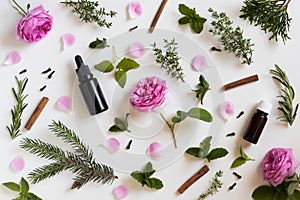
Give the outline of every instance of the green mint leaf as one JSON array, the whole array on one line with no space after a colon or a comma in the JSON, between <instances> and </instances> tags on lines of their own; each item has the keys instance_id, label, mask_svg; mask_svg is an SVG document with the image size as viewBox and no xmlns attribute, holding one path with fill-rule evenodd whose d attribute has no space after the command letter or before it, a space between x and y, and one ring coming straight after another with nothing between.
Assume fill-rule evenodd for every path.
<instances>
[{"instance_id":1,"label":"green mint leaf","mask_svg":"<svg viewBox=\"0 0 300 200\"><path fill-rule=\"evenodd\" d=\"M286 191L284 190L279 190L281 191L277 191L273 197L273 199L271 200L287 200L288 199L288 195Z\"/></svg>"},{"instance_id":2,"label":"green mint leaf","mask_svg":"<svg viewBox=\"0 0 300 200\"><path fill-rule=\"evenodd\" d=\"M289 183L287 192L289 196L290 196L294 193L295 189L298 184L298 182L294 181L296 182L291 182Z\"/></svg>"},{"instance_id":3,"label":"green mint leaf","mask_svg":"<svg viewBox=\"0 0 300 200\"><path fill-rule=\"evenodd\" d=\"M27 200L43 200L41 198L34 194L30 192L30 193L27 194Z\"/></svg>"},{"instance_id":4,"label":"green mint leaf","mask_svg":"<svg viewBox=\"0 0 300 200\"><path fill-rule=\"evenodd\" d=\"M289 200L296 200L300 199L300 191L296 190L295 190L293 194L290 196L289 195Z\"/></svg>"},{"instance_id":5,"label":"green mint leaf","mask_svg":"<svg viewBox=\"0 0 300 200\"><path fill-rule=\"evenodd\" d=\"M252 198L255 200L273 200L273 196L275 195L276 191L276 189L271 186L262 185L264 186L260 186L254 190L252 194Z\"/></svg>"},{"instance_id":6,"label":"green mint leaf","mask_svg":"<svg viewBox=\"0 0 300 200\"><path fill-rule=\"evenodd\" d=\"M252 160L250 161L254 161L254 159L248 156L244 151L241 145L240 149L240 153L241 157L245 159L247 161Z\"/></svg>"},{"instance_id":7,"label":"green mint leaf","mask_svg":"<svg viewBox=\"0 0 300 200\"><path fill-rule=\"evenodd\" d=\"M184 15L188 16L190 14L191 10L190 8L183 4L179 4L178 9L181 14Z\"/></svg>"},{"instance_id":8,"label":"green mint leaf","mask_svg":"<svg viewBox=\"0 0 300 200\"><path fill-rule=\"evenodd\" d=\"M142 173L138 171L135 171L130 174L131 176L132 177L139 182L143 184L144 182L145 177L144 177L143 173Z\"/></svg>"},{"instance_id":9,"label":"green mint leaf","mask_svg":"<svg viewBox=\"0 0 300 200\"><path fill-rule=\"evenodd\" d=\"M119 71L121 70L115 72L115 78L117 82L121 88L124 88L125 84L126 84L127 76L125 71Z\"/></svg>"},{"instance_id":10,"label":"green mint leaf","mask_svg":"<svg viewBox=\"0 0 300 200\"><path fill-rule=\"evenodd\" d=\"M179 123L183 120L181 118L174 116L176 117L172 117L171 121L174 123Z\"/></svg>"},{"instance_id":11,"label":"green mint leaf","mask_svg":"<svg viewBox=\"0 0 300 200\"><path fill-rule=\"evenodd\" d=\"M110 127L109 130L111 132L122 132L124 131L117 126L118 125L114 125Z\"/></svg>"},{"instance_id":12,"label":"green mint leaf","mask_svg":"<svg viewBox=\"0 0 300 200\"><path fill-rule=\"evenodd\" d=\"M7 183L3 183L2 185L13 191L18 192L20 192L20 188L19 184L12 182L5 182Z\"/></svg>"},{"instance_id":13,"label":"green mint leaf","mask_svg":"<svg viewBox=\"0 0 300 200\"><path fill-rule=\"evenodd\" d=\"M198 34L202 32L204 23L206 22L206 19L205 18L201 18L199 19L194 19L190 21L190 25L193 31Z\"/></svg>"},{"instance_id":14,"label":"green mint leaf","mask_svg":"<svg viewBox=\"0 0 300 200\"><path fill-rule=\"evenodd\" d=\"M171 119L173 123L179 123L185 119L186 119L187 115L188 116L186 112L179 110L178 110L176 114L178 115L176 116Z\"/></svg>"},{"instance_id":15,"label":"green mint leaf","mask_svg":"<svg viewBox=\"0 0 300 200\"><path fill-rule=\"evenodd\" d=\"M20 183L20 192L24 194L27 194L29 190L29 185L27 181L22 177Z\"/></svg>"},{"instance_id":16,"label":"green mint leaf","mask_svg":"<svg viewBox=\"0 0 300 200\"><path fill-rule=\"evenodd\" d=\"M198 147L192 147L190 148L189 148L185 151L186 153L195 157L200 158L199 156L200 148Z\"/></svg>"},{"instance_id":17,"label":"green mint leaf","mask_svg":"<svg viewBox=\"0 0 300 200\"><path fill-rule=\"evenodd\" d=\"M147 182L146 181L146 185L150 188L157 189L157 190L163 188L163 184L162 181L156 178L149 178Z\"/></svg>"},{"instance_id":18,"label":"green mint leaf","mask_svg":"<svg viewBox=\"0 0 300 200\"><path fill-rule=\"evenodd\" d=\"M210 149L212 136L209 136L205 138L205 140L204 138L200 144L199 157L201 158L205 158L208 154Z\"/></svg>"},{"instance_id":19,"label":"green mint leaf","mask_svg":"<svg viewBox=\"0 0 300 200\"><path fill-rule=\"evenodd\" d=\"M235 159L231 165L231 168L235 168L242 165L246 163L246 159L243 158L243 157L239 157Z\"/></svg>"},{"instance_id":20,"label":"green mint leaf","mask_svg":"<svg viewBox=\"0 0 300 200\"><path fill-rule=\"evenodd\" d=\"M201 108L196 107L191 109L188 112L188 116L192 118L193 118L207 122L212 122L213 120L213 118L211 114L206 110Z\"/></svg>"},{"instance_id":21,"label":"green mint leaf","mask_svg":"<svg viewBox=\"0 0 300 200\"><path fill-rule=\"evenodd\" d=\"M111 72L114 68L113 64L108 60L105 60L101 62L100 63L95 65L94 68L99 71L105 73Z\"/></svg>"},{"instance_id":22,"label":"green mint leaf","mask_svg":"<svg viewBox=\"0 0 300 200\"><path fill-rule=\"evenodd\" d=\"M150 172L154 171L153 167L151 162L148 162L143 169L143 172Z\"/></svg>"},{"instance_id":23,"label":"green mint leaf","mask_svg":"<svg viewBox=\"0 0 300 200\"><path fill-rule=\"evenodd\" d=\"M130 130L128 128L128 119L129 113L126 113L126 115L125 120L121 119L117 117L114 120L115 125L111 126L109 129L109 131L114 132L122 132L126 131L130 132Z\"/></svg>"},{"instance_id":24,"label":"green mint leaf","mask_svg":"<svg viewBox=\"0 0 300 200\"><path fill-rule=\"evenodd\" d=\"M129 58L124 58L117 64L116 68L122 71L126 72L132 69L135 69L139 67L140 65L135 61Z\"/></svg>"},{"instance_id":25,"label":"green mint leaf","mask_svg":"<svg viewBox=\"0 0 300 200\"><path fill-rule=\"evenodd\" d=\"M228 151L226 149L222 148L216 148L212 150L206 157L208 160L209 161L224 157L228 154Z\"/></svg>"},{"instance_id":26,"label":"green mint leaf","mask_svg":"<svg viewBox=\"0 0 300 200\"><path fill-rule=\"evenodd\" d=\"M187 17L183 17L179 19L178 22L181 26L182 25L190 23L190 19Z\"/></svg>"},{"instance_id":27,"label":"green mint leaf","mask_svg":"<svg viewBox=\"0 0 300 200\"><path fill-rule=\"evenodd\" d=\"M209 85L209 84L206 80L203 75L200 75L199 78L199 82L197 86L197 89L193 90L196 94L196 97L200 99L200 103L203 104L203 101L204 97L208 90L210 90Z\"/></svg>"},{"instance_id":28,"label":"green mint leaf","mask_svg":"<svg viewBox=\"0 0 300 200\"><path fill-rule=\"evenodd\" d=\"M95 49L103 49L107 47L109 47L109 44L108 46L106 38L104 38L101 40L97 38L96 39L96 40L90 43L89 46L90 48Z\"/></svg>"}]
</instances>

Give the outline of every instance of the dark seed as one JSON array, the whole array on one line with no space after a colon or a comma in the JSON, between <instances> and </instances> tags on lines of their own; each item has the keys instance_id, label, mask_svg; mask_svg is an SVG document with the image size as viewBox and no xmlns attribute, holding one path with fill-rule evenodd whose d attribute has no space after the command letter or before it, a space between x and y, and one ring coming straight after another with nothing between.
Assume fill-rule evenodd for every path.
<instances>
[{"instance_id":1,"label":"dark seed","mask_svg":"<svg viewBox=\"0 0 300 200\"><path fill-rule=\"evenodd\" d=\"M51 79L52 77L55 72L56 71L52 71L48 76L48 79Z\"/></svg>"}]
</instances>

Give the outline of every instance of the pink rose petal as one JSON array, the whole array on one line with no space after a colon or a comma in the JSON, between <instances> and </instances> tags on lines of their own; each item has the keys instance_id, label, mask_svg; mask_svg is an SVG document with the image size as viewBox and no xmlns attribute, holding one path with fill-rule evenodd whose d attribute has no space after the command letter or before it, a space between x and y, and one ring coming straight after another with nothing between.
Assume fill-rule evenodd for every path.
<instances>
[{"instance_id":1,"label":"pink rose petal","mask_svg":"<svg viewBox=\"0 0 300 200\"><path fill-rule=\"evenodd\" d=\"M224 117L225 119L229 119L233 114L234 116L234 111L235 109L233 103L229 102L230 101L226 101L220 105L220 112L223 118Z\"/></svg>"},{"instance_id":2,"label":"pink rose petal","mask_svg":"<svg viewBox=\"0 0 300 200\"><path fill-rule=\"evenodd\" d=\"M4 63L4 65L13 65L19 63L21 61L21 57L19 53L20 52L15 51L11 51L8 56L8 57Z\"/></svg>"},{"instance_id":3,"label":"pink rose petal","mask_svg":"<svg viewBox=\"0 0 300 200\"><path fill-rule=\"evenodd\" d=\"M154 143L151 143L148 147L146 152L149 157L153 159L158 159L160 157L160 153L162 149L162 145L161 144L157 142L152 142Z\"/></svg>"},{"instance_id":4,"label":"pink rose petal","mask_svg":"<svg viewBox=\"0 0 300 200\"><path fill-rule=\"evenodd\" d=\"M22 157L16 157L10 164L10 169L12 169L14 171L18 172L22 171L25 165L25 163Z\"/></svg>"},{"instance_id":5,"label":"pink rose petal","mask_svg":"<svg viewBox=\"0 0 300 200\"><path fill-rule=\"evenodd\" d=\"M109 138L108 140L104 142L104 146L112 153L114 153L120 149L120 142L115 138Z\"/></svg>"},{"instance_id":6,"label":"pink rose petal","mask_svg":"<svg viewBox=\"0 0 300 200\"><path fill-rule=\"evenodd\" d=\"M206 59L204 56L200 55L196 55L193 59L192 62L192 66L194 70L199 71L203 69L206 65L207 64Z\"/></svg>"},{"instance_id":7,"label":"pink rose petal","mask_svg":"<svg viewBox=\"0 0 300 200\"><path fill-rule=\"evenodd\" d=\"M138 17L141 16L142 12L142 7L140 3L136 1L132 1L132 3L131 1L128 7L128 13L130 18L133 19Z\"/></svg>"},{"instance_id":8,"label":"pink rose petal","mask_svg":"<svg viewBox=\"0 0 300 200\"><path fill-rule=\"evenodd\" d=\"M72 103L71 97L67 96L63 96L58 99L56 104L59 109L63 111L70 111L72 107L71 105Z\"/></svg>"},{"instance_id":9,"label":"pink rose petal","mask_svg":"<svg viewBox=\"0 0 300 200\"><path fill-rule=\"evenodd\" d=\"M74 35L70 33L67 33L62 36L63 45L63 49L65 50L69 48L70 47L75 43L76 39Z\"/></svg>"},{"instance_id":10,"label":"pink rose petal","mask_svg":"<svg viewBox=\"0 0 300 200\"><path fill-rule=\"evenodd\" d=\"M125 198L128 194L128 188L126 186L122 185L119 185L121 186L116 186L118 187L114 188L114 191L113 191L117 199L121 199Z\"/></svg>"},{"instance_id":11,"label":"pink rose petal","mask_svg":"<svg viewBox=\"0 0 300 200\"><path fill-rule=\"evenodd\" d=\"M145 51L144 46L142 43L136 42L132 44L131 44L129 48L130 54L132 57L137 58L138 58L144 55Z\"/></svg>"}]
</instances>

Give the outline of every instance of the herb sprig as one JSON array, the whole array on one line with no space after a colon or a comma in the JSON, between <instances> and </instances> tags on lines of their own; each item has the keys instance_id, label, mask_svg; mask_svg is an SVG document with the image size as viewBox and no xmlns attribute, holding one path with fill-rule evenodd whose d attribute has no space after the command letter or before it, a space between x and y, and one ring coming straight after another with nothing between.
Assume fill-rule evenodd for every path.
<instances>
[{"instance_id":1,"label":"herb sprig","mask_svg":"<svg viewBox=\"0 0 300 200\"><path fill-rule=\"evenodd\" d=\"M253 49L251 48L255 45L251 43L251 39L245 39L243 35L243 30L238 26L237 28L233 28L232 25L233 23L229 18L224 12L218 13L211 8L210 7L208 11L211 13L212 18L216 19L210 23L214 27L208 30L214 35L218 35L220 36L220 40L224 47L224 50L234 53L236 57L240 59L241 60L241 64L245 64L249 65L253 62L252 57Z\"/></svg>"},{"instance_id":2,"label":"herb sprig","mask_svg":"<svg viewBox=\"0 0 300 200\"><path fill-rule=\"evenodd\" d=\"M73 179L74 181L70 189L80 188L89 181L103 184L112 182L118 177L115 176L112 168L102 164L97 163L94 158L93 153L80 139L73 130L68 129L65 125L60 122L53 121L49 126L50 131L57 137L61 139L66 143L70 145L73 151L64 150L59 147L42 141L38 139L32 139L26 138L21 141L20 147L35 155L39 157L54 161L48 164L37 168L29 173L29 178L33 183L37 183L45 179L53 176L62 172L63 171L68 170L76 175Z\"/></svg>"},{"instance_id":3,"label":"herb sprig","mask_svg":"<svg viewBox=\"0 0 300 200\"><path fill-rule=\"evenodd\" d=\"M209 188L206 192L201 194L198 199L199 200L203 200L209 197L210 196L212 196L220 190L218 189L221 189L223 184L221 180L219 179L223 176L223 172L224 171L220 170L219 171L215 173L214 178L213 177L212 182Z\"/></svg>"},{"instance_id":4,"label":"herb sprig","mask_svg":"<svg viewBox=\"0 0 300 200\"><path fill-rule=\"evenodd\" d=\"M128 117L130 114L131 113L126 113L125 119L121 119L117 117L114 120L115 124L109 128L109 131L114 132L125 132L123 131L131 132L128 128Z\"/></svg>"},{"instance_id":5,"label":"herb sprig","mask_svg":"<svg viewBox=\"0 0 300 200\"><path fill-rule=\"evenodd\" d=\"M17 89L13 88L12 89L13 94L17 102L17 104L13 106L13 109L11 109L12 119L12 121L10 125L8 126L6 126L9 132L12 139L14 139L19 136L21 135L20 130L21 122L21 118L24 110L27 106L28 104L24 102L25 98L29 95L25 94L24 95L24 91L28 82L28 78L24 78L23 80L19 80L15 75L15 79L17 83L18 88Z\"/></svg>"},{"instance_id":6,"label":"herb sprig","mask_svg":"<svg viewBox=\"0 0 300 200\"><path fill-rule=\"evenodd\" d=\"M108 44L107 41L107 40L108 39L104 38L101 40L98 38L97 38L89 44L89 48L96 49L103 49L110 46Z\"/></svg>"},{"instance_id":7,"label":"herb sprig","mask_svg":"<svg viewBox=\"0 0 300 200\"><path fill-rule=\"evenodd\" d=\"M291 126L295 120L297 113L299 105L299 104L296 105L294 110L294 108L293 103L295 95L295 91L290 83L286 73L277 65L275 63L275 70L271 69L269 74L272 74L274 79L278 81L283 87L281 90L281 94L276 97L280 100L278 102L279 106L278 109L280 110L283 115L283 116L277 118L282 121L286 122Z\"/></svg>"},{"instance_id":8,"label":"herb sprig","mask_svg":"<svg viewBox=\"0 0 300 200\"><path fill-rule=\"evenodd\" d=\"M197 85L197 89L191 90L194 91L196 93L196 97L201 100L200 101L200 102L203 106L203 100L206 93L210 90L209 85L209 84L202 74L199 77L199 83Z\"/></svg>"},{"instance_id":9,"label":"herb sprig","mask_svg":"<svg viewBox=\"0 0 300 200\"><path fill-rule=\"evenodd\" d=\"M238 157L232 162L231 167L231 168L235 168L244 164L248 161L254 161L254 159L248 156L244 151L241 145L240 148L240 156Z\"/></svg>"}]
</instances>

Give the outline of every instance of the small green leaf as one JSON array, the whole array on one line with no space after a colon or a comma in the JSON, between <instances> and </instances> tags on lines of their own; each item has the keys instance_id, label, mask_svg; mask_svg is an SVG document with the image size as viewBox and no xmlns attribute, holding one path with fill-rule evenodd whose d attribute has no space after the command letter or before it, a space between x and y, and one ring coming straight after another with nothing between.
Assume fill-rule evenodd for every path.
<instances>
[{"instance_id":1,"label":"small green leaf","mask_svg":"<svg viewBox=\"0 0 300 200\"><path fill-rule=\"evenodd\" d=\"M300 198L300 192L297 190L296 189L292 195L288 197L288 200L299 200Z\"/></svg>"},{"instance_id":2,"label":"small green leaf","mask_svg":"<svg viewBox=\"0 0 300 200\"><path fill-rule=\"evenodd\" d=\"M208 160L209 161L224 157L228 154L228 151L226 149L222 148L216 148L212 150L206 157Z\"/></svg>"},{"instance_id":3,"label":"small green leaf","mask_svg":"<svg viewBox=\"0 0 300 200\"><path fill-rule=\"evenodd\" d=\"M118 70L120 71L116 71L115 74L115 78L117 82L120 86L121 88L125 88L124 87L126 83L127 77L126 72L122 71Z\"/></svg>"},{"instance_id":4,"label":"small green leaf","mask_svg":"<svg viewBox=\"0 0 300 200\"><path fill-rule=\"evenodd\" d=\"M198 19L197 20L195 19L191 20L190 25L193 31L198 34L202 32L203 28L203 25L206 21L206 19L202 18Z\"/></svg>"},{"instance_id":5,"label":"small green leaf","mask_svg":"<svg viewBox=\"0 0 300 200\"><path fill-rule=\"evenodd\" d=\"M188 112L188 116L192 118L193 118L207 122L212 122L213 120L213 118L211 114L206 110L201 108L196 107L191 109Z\"/></svg>"},{"instance_id":6,"label":"small green leaf","mask_svg":"<svg viewBox=\"0 0 300 200\"><path fill-rule=\"evenodd\" d=\"M190 14L191 10L190 8L183 4L179 4L178 8L179 12L183 15L187 15L186 16Z\"/></svg>"},{"instance_id":7,"label":"small green leaf","mask_svg":"<svg viewBox=\"0 0 300 200\"><path fill-rule=\"evenodd\" d=\"M143 169L143 172L150 172L154 171L153 167L151 162L148 162Z\"/></svg>"},{"instance_id":8,"label":"small green leaf","mask_svg":"<svg viewBox=\"0 0 300 200\"><path fill-rule=\"evenodd\" d=\"M180 123L182 121L181 118L174 116L176 117L172 117L171 121L174 123Z\"/></svg>"},{"instance_id":9,"label":"small green leaf","mask_svg":"<svg viewBox=\"0 0 300 200\"><path fill-rule=\"evenodd\" d=\"M287 192L289 196L293 194L297 185L298 185L298 182L290 182L288 186L288 188Z\"/></svg>"},{"instance_id":10,"label":"small green leaf","mask_svg":"<svg viewBox=\"0 0 300 200\"><path fill-rule=\"evenodd\" d=\"M127 121L121 119L117 117L114 119L114 121L116 126L118 127L123 131L127 130L128 126L128 125Z\"/></svg>"},{"instance_id":11,"label":"small green leaf","mask_svg":"<svg viewBox=\"0 0 300 200\"><path fill-rule=\"evenodd\" d=\"M251 161L249 160L254 161L254 159L248 156L243 149L241 145L240 148L240 153L241 157L245 159L247 161Z\"/></svg>"},{"instance_id":12,"label":"small green leaf","mask_svg":"<svg viewBox=\"0 0 300 200\"><path fill-rule=\"evenodd\" d=\"M111 132L122 132L124 131L117 126L118 125L114 125L110 127L109 130Z\"/></svg>"},{"instance_id":13,"label":"small green leaf","mask_svg":"<svg viewBox=\"0 0 300 200\"><path fill-rule=\"evenodd\" d=\"M126 72L132 69L135 69L139 67L140 65L135 61L129 58L124 58L117 64L116 68L122 71Z\"/></svg>"},{"instance_id":14,"label":"small green leaf","mask_svg":"<svg viewBox=\"0 0 300 200\"><path fill-rule=\"evenodd\" d=\"M156 178L149 178L147 183L146 184L149 188L158 189L156 190L163 188L163 184L162 181Z\"/></svg>"},{"instance_id":15,"label":"small green leaf","mask_svg":"<svg viewBox=\"0 0 300 200\"><path fill-rule=\"evenodd\" d=\"M96 39L96 40L90 43L89 46L90 48L95 49L103 49L110 46L107 44L107 40L104 38L101 40L97 38Z\"/></svg>"},{"instance_id":16,"label":"small green leaf","mask_svg":"<svg viewBox=\"0 0 300 200\"><path fill-rule=\"evenodd\" d=\"M11 190L16 192L20 192L20 188L19 184L12 182L7 182L2 184L4 185L4 186Z\"/></svg>"},{"instance_id":17,"label":"small green leaf","mask_svg":"<svg viewBox=\"0 0 300 200\"><path fill-rule=\"evenodd\" d=\"M279 190L281 191L276 191L278 192L274 194L276 195L274 195L272 200L287 200L288 199L288 195L286 191L284 190Z\"/></svg>"},{"instance_id":18,"label":"small green leaf","mask_svg":"<svg viewBox=\"0 0 300 200\"><path fill-rule=\"evenodd\" d=\"M143 183L144 179L144 177L143 173L142 173L138 171L135 171L131 173L131 176L136 180L141 183Z\"/></svg>"},{"instance_id":19,"label":"small green leaf","mask_svg":"<svg viewBox=\"0 0 300 200\"><path fill-rule=\"evenodd\" d=\"M190 20L189 18L185 16L185 17L180 18L178 21L179 24L182 25L187 24L191 21Z\"/></svg>"},{"instance_id":20,"label":"small green leaf","mask_svg":"<svg viewBox=\"0 0 300 200\"><path fill-rule=\"evenodd\" d=\"M235 168L242 165L246 163L246 159L243 158L243 157L239 157L235 159L231 165L231 168Z\"/></svg>"},{"instance_id":21,"label":"small green leaf","mask_svg":"<svg viewBox=\"0 0 300 200\"><path fill-rule=\"evenodd\" d=\"M29 185L27 181L22 177L20 183L20 190L23 194L27 194L29 190Z\"/></svg>"},{"instance_id":22,"label":"small green leaf","mask_svg":"<svg viewBox=\"0 0 300 200\"><path fill-rule=\"evenodd\" d=\"M95 69L104 73L106 73L111 72L114 68L113 64L108 60L105 60L101 62L100 63L95 65L94 67Z\"/></svg>"},{"instance_id":23,"label":"small green leaf","mask_svg":"<svg viewBox=\"0 0 300 200\"><path fill-rule=\"evenodd\" d=\"M34 194L30 192L27 194L27 200L43 200L41 198Z\"/></svg>"},{"instance_id":24,"label":"small green leaf","mask_svg":"<svg viewBox=\"0 0 300 200\"><path fill-rule=\"evenodd\" d=\"M273 187L264 185L262 186L260 186L254 190L252 194L252 198L255 200L273 200L273 196L275 195L276 191Z\"/></svg>"},{"instance_id":25,"label":"small green leaf","mask_svg":"<svg viewBox=\"0 0 300 200\"><path fill-rule=\"evenodd\" d=\"M198 147L192 147L190 148L189 148L185 151L186 153L195 157L199 158L199 154L200 148Z\"/></svg>"}]
</instances>

